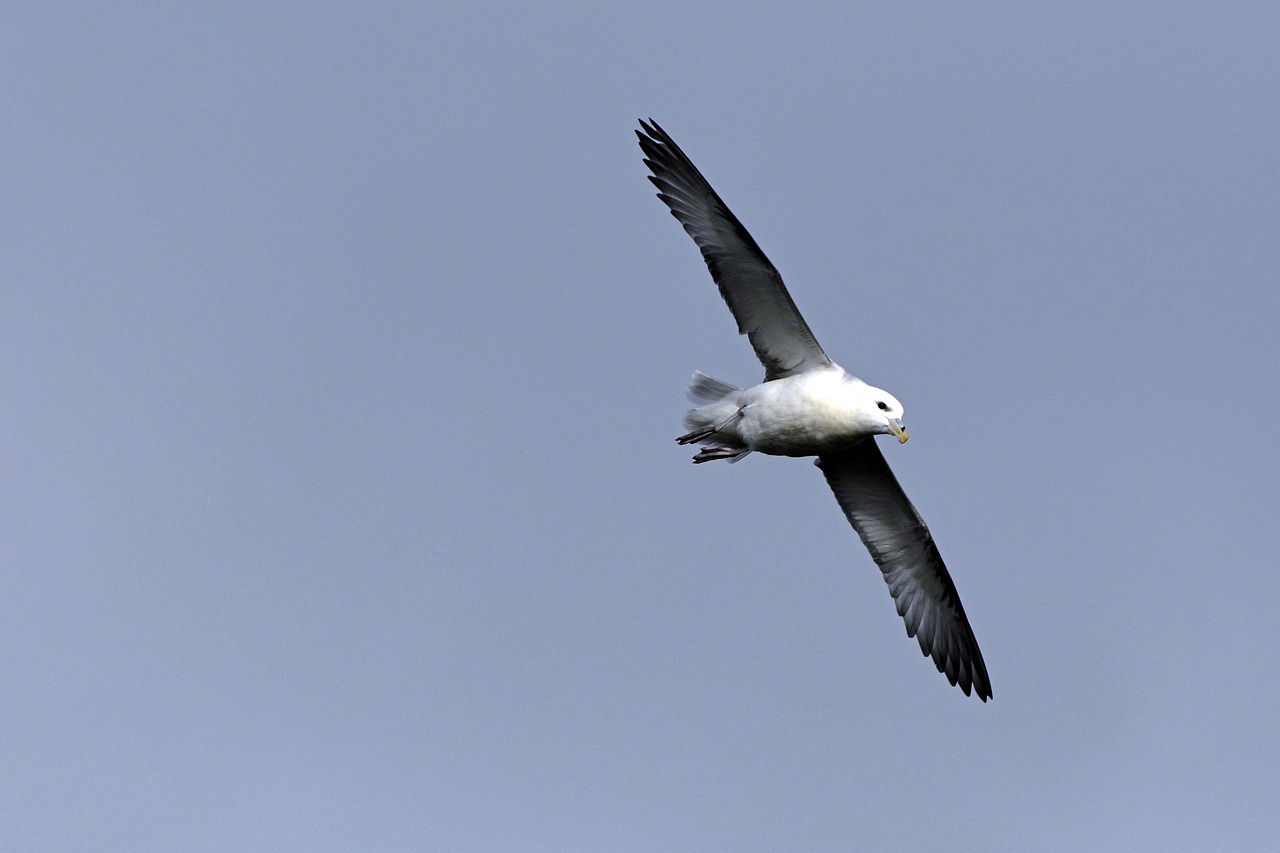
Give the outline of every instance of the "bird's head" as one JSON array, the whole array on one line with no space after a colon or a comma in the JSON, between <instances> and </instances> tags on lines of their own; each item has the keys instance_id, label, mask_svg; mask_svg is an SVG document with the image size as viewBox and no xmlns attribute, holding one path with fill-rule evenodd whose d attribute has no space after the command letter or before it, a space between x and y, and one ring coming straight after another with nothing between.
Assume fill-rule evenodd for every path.
<instances>
[{"instance_id":1,"label":"bird's head","mask_svg":"<svg viewBox=\"0 0 1280 853\"><path fill-rule=\"evenodd\" d=\"M882 389L867 385L865 386L866 400L864 407L876 429L876 434L889 434L898 439L900 443L905 443L909 438L902 421L903 407L895 397Z\"/></svg>"}]
</instances>

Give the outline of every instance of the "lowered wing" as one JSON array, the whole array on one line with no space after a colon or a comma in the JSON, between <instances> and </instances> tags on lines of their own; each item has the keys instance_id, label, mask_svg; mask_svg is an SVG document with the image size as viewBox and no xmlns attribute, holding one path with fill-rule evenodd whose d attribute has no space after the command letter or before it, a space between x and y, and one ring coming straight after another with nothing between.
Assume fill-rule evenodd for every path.
<instances>
[{"instance_id":1,"label":"lowered wing","mask_svg":"<svg viewBox=\"0 0 1280 853\"><path fill-rule=\"evenodd\" d=\"M844 512L882 572L900 615L904 618L908 635L917 639L924 654L932 658L939 671L968 696L972 688L984 702L992 696L989 678L977 643L956 590L928 528L906 496L873 439L869 437L848 449L819 457L817 462Z\"/></svg>"}]
</instances>

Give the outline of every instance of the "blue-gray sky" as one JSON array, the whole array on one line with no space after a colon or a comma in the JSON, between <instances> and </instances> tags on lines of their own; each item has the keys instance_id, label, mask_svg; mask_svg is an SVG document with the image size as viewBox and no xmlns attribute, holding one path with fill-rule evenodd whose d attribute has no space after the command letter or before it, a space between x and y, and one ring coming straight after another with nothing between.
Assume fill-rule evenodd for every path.
<instances>
[{"instance_id":1,"label":"blue-gray sky","mask_svg":"<svg viewBox=\"0 0 1280 853\"><path fill-rule=\"evenodd\" d=\"M25 4L9 7L0 40L4 220L0 225L0 388L4 485L0 609L0 846L7 850L437 850L1262 849L1280 830L1278 488L1275 441L1280 261L1280 13L1275 5L1105 4L754 5L424 4ZM941 544L987 661L996 697L986 706L950 687L905 635L879 574L809 462L763 458L695 468L675 442L693 368L747 384L761 375L688 238L653 195L631 129L650 114L686 149L772 258L823 345L844 366L902 399L913 441L885 453Z\"/></svg>"}]
</instances>

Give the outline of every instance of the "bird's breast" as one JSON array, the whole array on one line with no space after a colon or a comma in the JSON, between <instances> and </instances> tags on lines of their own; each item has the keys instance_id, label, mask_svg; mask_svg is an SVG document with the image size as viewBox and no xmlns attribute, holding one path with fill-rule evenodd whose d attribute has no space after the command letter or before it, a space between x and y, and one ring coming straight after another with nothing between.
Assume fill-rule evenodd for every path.
<instances>
[{"instance_id":1,"label":"bird's breast","mask_svg":"<svg viewBox=\"0 0 1280 853\"><path fill-rule=\"evenodd\" d=\"M870 434L856 404L840 379L824 373L819 375L805 374L765 383L748 390L742 396L743 416L738 432L752 450L773 455L808 456L834 452L848 447Z\"/></svg>"}]
</instances>

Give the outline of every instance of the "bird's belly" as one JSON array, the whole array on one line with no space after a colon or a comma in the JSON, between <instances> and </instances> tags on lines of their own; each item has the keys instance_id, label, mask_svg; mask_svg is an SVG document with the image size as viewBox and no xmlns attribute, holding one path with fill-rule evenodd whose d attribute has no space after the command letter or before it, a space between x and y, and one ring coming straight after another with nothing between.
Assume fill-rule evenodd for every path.
<instances>
[{"instance_id":1,"label":"bird's belly","mask_svg":"<svg viewBox=\"0 0 1280 853\"><path fill-rule=\"evenodd\" d=\"M838 451L853 445L869 434L842 408L805 398L801 395L787 395L778 399L757 401L743 407L743 418L738 430L748 447L761 453L788 456L814 456Z\"/></svg>"}]
</instances>

